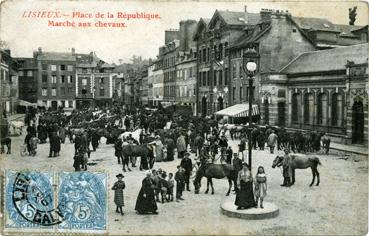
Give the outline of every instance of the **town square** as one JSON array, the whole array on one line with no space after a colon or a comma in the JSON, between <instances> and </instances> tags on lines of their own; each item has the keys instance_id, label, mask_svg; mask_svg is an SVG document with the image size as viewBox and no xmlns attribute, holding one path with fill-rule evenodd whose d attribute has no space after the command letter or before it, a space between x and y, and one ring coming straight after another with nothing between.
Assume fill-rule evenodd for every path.
<instances>
[{"instance_id":1,"label":"town square","mask_svg":"<svg viewBox=\"0 0 369 236\"><path fill-rule=\"evenodd\" d=\"M103 17L103 11L93 2L86 3L92 9L83 11L81 2L67 2L59 8L36 1L40 9L14 2L3 5L27 20L45 22L41 28L48 36L34 35L36 41L29 44L22 39L17 40L8 18L1 17L2 24L10 24L1 31L1 137L0 172L1 182L0 233L4 235L94 234L103 235L366 235L368 224L368 27L366 5L358 2L319 3L326 8L336 7L341 16L322 15L317 5L307 3L297 6L292 4L241 2L228 3L214 2L181 2L182 12L170 2L152 2L144 6L134 2L122 11L121 2L104 2L105 12L113 16L117 9L128 16L110 20ZM87 29L78 29L75 18L89 18ZM51 41L74 30L73 39ZM55 19L41 17L43 12L58 13ZM124 25L119 31L110 25L112 21ZM50 20L69 23L48 26ZM129 15L141 15L142 23L138 17L127 20ZM101 35L108 42L99 42ZM299 9L310 9L302 14ZM133 37L142 37L140 43Z\"/></svg>"}]
</instances>

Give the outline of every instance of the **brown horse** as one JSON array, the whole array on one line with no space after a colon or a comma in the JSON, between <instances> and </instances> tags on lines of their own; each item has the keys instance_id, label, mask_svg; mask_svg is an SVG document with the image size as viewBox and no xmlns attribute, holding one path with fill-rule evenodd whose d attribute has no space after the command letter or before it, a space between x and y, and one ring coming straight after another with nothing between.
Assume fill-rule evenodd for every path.
<instances>
[{"instance_id":1,"label":"brown horse","mask_svg":"<svg viewBox=\"0 0 369 236\"><path fill-rule=\"evenodd\" d=\"M295 184L295 169L302 169L311 168L313 177L312 181L310 185L311 186L313 185L315 181L315 177L317 177L317 181L316 186L318 186L320 182L320 180L319 173L317 169L318 165L322 165L318 157L316 156L311 156L300 154L289 154L289 160L284 160L286 158L283 156L278 156L274 159L272 167L273 168L282 166L285 162L285 161L288 163L289 169L289 174L292 179L292 181L291 185Z\"/></svg>"},{"instance_id":2,"label":"brown horse","mask_svg":"<svg viewBox=\"0 0 369 236\"><path fill-rule=\"evenodd\" d=\"M210 163L208 164L203 164L201 165L196 173L195 181L194 179L195 194L198 194L201 186L201 181L202 177L206 177L207 179L207 188L205 192L207 194L209 190L209 183L211 186L212 190L212 194L214 194L214 190L213 185L212 178L221 179L225 177L227 177L229 185L229 188L227 193L226 196L228 196L230 192L232 185L232 180L234 184L236 187L237 175L236 171L232 165L228 164L214 164Z\"/></svg>"}]
</instances>

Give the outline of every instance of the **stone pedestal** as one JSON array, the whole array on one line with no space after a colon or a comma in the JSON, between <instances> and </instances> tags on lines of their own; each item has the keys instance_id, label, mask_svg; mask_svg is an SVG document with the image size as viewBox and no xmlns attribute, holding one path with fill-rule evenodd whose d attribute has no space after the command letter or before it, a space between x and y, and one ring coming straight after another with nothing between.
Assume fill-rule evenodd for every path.
<instances>
[{"instance_id":1,"label":"stone pedestal","mask_svg":"<svg viewBox=\"0 0 369 236\"><path fill-rule=\"evenodd\" d=\"M223 214L229 216L229 217L233 217L251 220L257 220L271 218L277 217L279 213L279 209L275 204L268 202L264 202L263 204L264 208L252 208L240 210L237 210L237 206L235 204L234 206L234 201L228 200L221 204L221 210Z\"/></svg>"}]
</instances>

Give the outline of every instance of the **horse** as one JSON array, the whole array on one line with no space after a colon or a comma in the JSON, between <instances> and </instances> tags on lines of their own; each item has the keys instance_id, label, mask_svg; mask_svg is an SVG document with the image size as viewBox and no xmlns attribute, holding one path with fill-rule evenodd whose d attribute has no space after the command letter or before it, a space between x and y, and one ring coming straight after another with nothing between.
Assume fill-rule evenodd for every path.
<instances>
[{"instance_id":1,"label":"horse","mask_svg":"<svg viewBox=\"0 0 369 236\"><path fill-rule=\"evenodd\" d=\"M11 142L12 142L10 137L5 137L7 138L2 138L1 141L1 147L0 152L1 154L5 153L5 147L4 149L5 145L7 148L7 150L6 154L11 154Z\"/></svg>"},{"instance_id":2,"label":"horse","mask_svg":"<svg viewBox=\"0 0 369 236\"><path fill-rule=\"evenodd\" d=\"M153 167L155 160L154 152L154 148L155 144L143 144L141 145L123 145L122 148L123 160L130 157L136 157L140 156L141 158L140 166L140 170L145 169L150 169Z\"/></svg>"},{"instance_id":3,"label":"horse","mask_svg":"<svg viewBox=\"0 0 369 236\"><path fill-rule=\"evenodd\" d=\"M201 181L202 177L206 177L207 179L207 188L205 192L207 194L209 190L209 185L210 183L212 189L212 193L210 194L214 194L214 190L213 185L212 178L221 179L225 177L227 177L229 185L229 188L226 194L226 196L228 196L230 192L232 185L232 180L234 184L234 186L236 186L237 180L237 175L236 171L233 166L234 165L226 164L216 164L210 163L208 164L204 164L200 165L199 169L197 170L195 180L193 181L195 189L195 194L198 194L201 186Z\"/></svg>"},{"instance_id":4,"label":"horse","mask_svg":"<svg viewBox=\"0 0 369 236\"><path fill-rule=\"evenodd\" d=\"M317 177L317 181L316 186L318 186L320 182L320 178L319 173L317 167L322 164L317 156L311 156L300 154L289 154L287 162L288 162L288 166L289 176L293 178L292 179L291 185L295 184L295 169L302 169L311 168L313 177L311 184L309 186L313 185L315 181L315 177ZM282 166L285 161L283 156L277 156L274 160L272 166L272 168L278 167Z\"/></svg>"},{"instance_id":5,"label":"horse","mask_svg":"<svg viewBox=\"0 0 369 236\"><path fill-rule=\"evenodd\" d=\"M142 133L142 129L138 129L132 132L125 132L120 134L118 138L121 139L126 138L131 134L133 139L139 143L140 145L140 134Z\"/></svg>"}]
</instances>

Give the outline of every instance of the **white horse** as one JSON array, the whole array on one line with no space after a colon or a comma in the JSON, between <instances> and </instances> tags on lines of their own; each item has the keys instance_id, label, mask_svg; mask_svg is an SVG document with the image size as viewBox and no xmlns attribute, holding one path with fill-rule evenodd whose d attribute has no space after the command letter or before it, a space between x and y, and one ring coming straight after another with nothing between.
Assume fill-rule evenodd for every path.
<instances>
[{"instance_id":1,"label":"white horse","mask_svg":"<svg viewBox=\"0 0 369 236\"><path fill-rule=\"evenodd\" d=\"M121 134L120 134L118 138L121 139L126 138L130 135L128 134L131 134L133 138L134 139L140 144L140 135L142 131L142 129L138 129L132 132L125 132Z\"/></svg>"},{"instance_id":2,"label":"white horse","mask_svg":"<svg viewBox=\"0 0 369 236\"><path fill-rule=\"evenodd\" d=\"M13 134L16 135L16 134L18 135L22 135L22 130L25 125L23 121L12 120L14 121L10 121L9 124L13 129ZM18 132L16 131L17 129L18 131Z\"/></svg>"}]
</instances>

